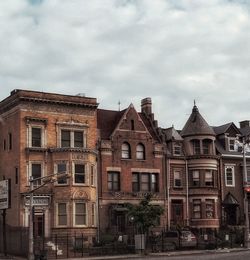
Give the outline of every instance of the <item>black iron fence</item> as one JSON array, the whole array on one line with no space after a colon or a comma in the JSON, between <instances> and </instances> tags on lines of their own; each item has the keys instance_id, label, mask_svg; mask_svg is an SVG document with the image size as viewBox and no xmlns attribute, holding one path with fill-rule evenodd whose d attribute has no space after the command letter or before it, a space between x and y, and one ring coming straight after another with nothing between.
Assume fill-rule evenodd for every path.
<instances>
[{"instance_id":1,"label":"black iron fence","mask_svg":"<svg viewBox=\"0 0 250 260\"><path fill-rule=\"evenodd\" d=\"M34 252L37 259L50 259L71 258L86 257L90 256L107 255L127 254L134 253L134 246L129 244L117 241L111 243L103 244L98 243L90 244L88 242L88 238L84 236L84 234L71 235L65 234L67 235L55 235L49 238L38 238L34 239Z\"/></svg>"},{"instance_id":2,"label":"black iron fence","mask_svg":"<svg viewBox=\"0 0 250 260\"><path fill-rule=\"evenodd\" d=\"M109 255L128 254L135 253L135 241L133 236L123 236L126 238L121 241L115 236L105 234L99 243L90 241L88 241L88 237L83 234L76 234L72 235L68 234L60 235L54 235L48 238L39 237L34 239L34 253L37 259L50 259L75 258L93 256ZM196 249L210 249L221 248L240 247L244 246L244 228L226 228L212 233L197 233L194 232L197 238L197 242ZM7 254L18 255L27 257L28 253L28 228L18 228L6 226L6 244ZM156 236L149 236L146 245L148 251L159 252L169 250L177 250L176 248L166 247L164 243L164 238L161 233ZM3 235L0 231L0 252L3 252ZM178 248L178 250L182 250L184 248Z\"/></svg>"}]
</instances>

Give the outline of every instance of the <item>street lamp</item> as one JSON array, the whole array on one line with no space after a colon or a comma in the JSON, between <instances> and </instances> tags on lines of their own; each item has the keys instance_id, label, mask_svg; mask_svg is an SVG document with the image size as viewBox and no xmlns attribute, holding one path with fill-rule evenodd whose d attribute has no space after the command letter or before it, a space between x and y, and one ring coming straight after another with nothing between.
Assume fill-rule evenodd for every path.
<instances>
[{"instance_id":1,"label":"street lamp","mask_svg":"<svg viewBox=\"0 0 250 260\"><path fill-rule=\"evenodd\" d=\"M247 174L246 154L246 149L248 145L249 148L249 142L250 142L249 138L243 138L243 142L242 146L243 150L243 174L244 182L243 180L244 198L244 206L245 224L245 229L244 236L245 246L246 248L250 248L250 244L249 223L249 210L248 199L248 195L247 195L249 190Z\"/></svg>"},{"instance_id":2,"label":"street lamp","mask_svg":"<svg viewBox=\"0 0 250 260\"><path fill-rule=\"evenodd\" d=\"M63 171L65 172L61 172L45 176L34 179L33 180L33 176L30 176L29 182L30 186L29 195L30 193L29 204L30 213L29 220L29 245L28 260L34 260L34 248L33 221L34 223L33 216L33 192L41 188L47 184L49 183L53 183L59 179L60 178L64 178L64 177L68 178L69 177L67 173L68 172ZM39 186L34 188L34 182L36 182L37 181L44 181L42 182L44 183Z\"/></svg>"}]
</instances>

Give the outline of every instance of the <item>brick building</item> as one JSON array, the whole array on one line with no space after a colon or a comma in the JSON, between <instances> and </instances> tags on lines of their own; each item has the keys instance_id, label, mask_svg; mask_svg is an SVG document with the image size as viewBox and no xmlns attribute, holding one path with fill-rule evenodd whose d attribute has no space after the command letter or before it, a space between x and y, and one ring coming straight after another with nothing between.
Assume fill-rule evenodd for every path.
<instances>
[{"instance_id":1,"label":"brick building","mask_svg":"<svg viewBox=\"0 0 250 260\"><path fill-rule=\"evenodd\" d=\"M97 119L100 138L99 145L99 213L100 228L102 233L121 234L127 234L132 232L133 224L127 217L127 209L125 205L128 202L136 204L149 192L153 195L152 203L166 207L166 203L163 167L164 159L164 150L156 131L157 123L154 119L154 115L152 112L152 106L150 97L142 100L140 113L137 112L132 104L126 109L122 111L115 111L98 109L98 115ZM161 230L166 224L166 217L163 216L159 224Z\"/></svg>"},{"instance_id":2,"label":"brick building","mask_svg":"<svg viewBox=\"0 0 250 260\"><path fill-rule=\"evenodd\" d=\"M1 134L0 139L0 179L11 178L12 190L12 207L7 210L7 224L16 227L28 227L29 219L29 177L39 178L57 173L65 172L69 173L69 178L56 179L56 182L43 185L43 180L34 181L34 188L42 187L34 191L34 235L48 237L56 233L84 233L85 239L91 242L96 235L97 224L96 215L97 190L96 185L96 161L97 157L96 144L97 137L96 132L96 114L97 106L96 99L80 96L72 96L21 90L13 90L9 96L0 103L0 113L1 119L0 130ZM43 179L49 181L50 177Z\"/></svg>"},{"instance_id":3,"label":"brick building","mask_svg":"<svg viewBox=\"0 0 250 260\"><path fill-rule=\"evenodd\" d=\"M166 129L159 129L162 139L166 146L167 151L166 156L166 182L168 213L168 226L173 228L187 226L202 233L209 232L219 228L220 224L220 160L216 153L215 145L216 135L214 131L200 114L196 105L194 105L190 116L182 130L177 132L173 127Z\"/></svg>"}]
</instances>

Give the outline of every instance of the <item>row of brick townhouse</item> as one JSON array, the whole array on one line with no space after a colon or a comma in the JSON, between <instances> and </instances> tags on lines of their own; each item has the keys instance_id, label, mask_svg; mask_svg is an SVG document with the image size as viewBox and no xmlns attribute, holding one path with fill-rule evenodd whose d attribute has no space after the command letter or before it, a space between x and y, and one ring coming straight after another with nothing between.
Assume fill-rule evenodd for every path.
<instances>
[{"instance_id":1,"label":"row of brick townhouse","mask_svg":"<svg viewBox=\"0 0 250 260\"><path fill-rule=\"evenodd\" d=\"M33 183L39 189L34 191L34 235L48 237L54 234L71 233L84 233L85 238L90 244L101 234L128 235L135 231L132 221L127 216L126 202L136 204L148 193L152 194L152 203L164 207L165 211L155 230L187 226L202 233L217 230L222 226L244 226L242 152L235 146L236 142L240 142L243 136L250 134L250 121L242 121L239 128L233 123L212 127L208 124L194 103L191 114L181 132L173 127L165 128L159 127L152 111L152 103L150 98L146 98L141 101L141 109L139 113L132 104L122 111L98 109L97 99L79 95L73 96L22 90L13 90L10 96L0 102L0 179L11 179L12 189L11 196L12 206L7 211L7 224L16 227L29 227L29 203L30 177L41 178L60 172L68 172L69 178L59 178L55 182L44 185L41 179Z\"/></svg>"}]
</instances>

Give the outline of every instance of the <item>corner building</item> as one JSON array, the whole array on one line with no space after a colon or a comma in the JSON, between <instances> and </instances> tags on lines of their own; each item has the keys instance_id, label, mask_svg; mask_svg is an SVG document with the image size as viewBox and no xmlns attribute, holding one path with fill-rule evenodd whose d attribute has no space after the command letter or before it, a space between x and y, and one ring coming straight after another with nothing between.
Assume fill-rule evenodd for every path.
<instances>
[{"instance_id":1,"label":"corner building","mask_svg":"<svg viewBox=\"0 0 250 260\"><path fill-rule=\"evenodd\" d=\"M12 189L11 201L13 206L7 210L7 224L14 227L29 227L29 203L30 177L43 179L34 182L34 188L39 188L34 193L34 236L39 237L65 233L71 234L84 233L84 239L91 243L96 236L96 205L97 197L96 178L97 162L96 141L96 115L97 103L95 98L82 97L21 90L13 90L10 95L0 103L1 126L0 174L2 179L11 179ZM50 182L51 177L45 177L57 173L67 172L70 178L59 178L54 183ZM42 181L47 180L48 184Z\"/></svg>"}]
</instances>

